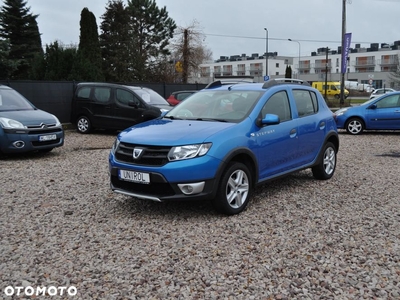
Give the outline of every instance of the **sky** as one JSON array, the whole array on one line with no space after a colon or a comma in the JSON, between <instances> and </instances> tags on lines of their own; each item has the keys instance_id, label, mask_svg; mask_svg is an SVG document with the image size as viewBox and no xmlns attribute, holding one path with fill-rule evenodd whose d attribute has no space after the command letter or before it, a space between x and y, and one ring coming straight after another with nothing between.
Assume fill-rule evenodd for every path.
<instances>
[{"instance_id":1,"label":"sky","mask_svg":"<svg viewBox=\"0 0 400 300\"><path fill-rule=\"evenodd\" d=\"M281 56L308 56L319 48L328 47L334 51L341 45L343 0L281 0L277 1L269 0L247 1L223 0L155 0L159 9L165 6L170 18L174 20L177 26L185 28L196 22L200 31L205 35L204 46L210 49L213 54L213 59L217 59L221 56L264 54L268 44L268 52L276 52ZM371 43L386 43L390 45L400 40L399 24L400 0L346 0L346 32L352 33L351 48L355 48L355 44L368 48ZM26 0L31 13L39 15L37 19L43 46L58 41L66 45L79 43L80 27L79 23L81 10L86 7L95 15L100 34L101 17L104 13L109 0Z\"/></svg>"}]
</instances>

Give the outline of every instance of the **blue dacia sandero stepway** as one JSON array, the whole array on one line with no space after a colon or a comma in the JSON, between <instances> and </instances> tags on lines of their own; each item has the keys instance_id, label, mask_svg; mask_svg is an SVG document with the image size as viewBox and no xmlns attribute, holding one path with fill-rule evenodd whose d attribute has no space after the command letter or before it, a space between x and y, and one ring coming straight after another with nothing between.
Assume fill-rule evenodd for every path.
<instances>
[{"instance_id":1,"label":"blue dacia sandero stepway","mask_svg":"<svg viewBox=\"0 0 400 300\"><path fill-rule=\"evenodd\" d=\"M111 189L115 192L134 197L156 201L185 200L210 200L218 211L228 215L240 213L247 205L254 187L259 184L310 167L315 178L324 180L332 177L335 170L339 140L335 121L333 115L319 92L300 80L285 79L268 81L264 83L235 83L224 84L221 80L211 84L206 88L193 95L157 119L141 123L122 131L116 139L109 156L109 169Z\"/></svg>"}]
</instances>

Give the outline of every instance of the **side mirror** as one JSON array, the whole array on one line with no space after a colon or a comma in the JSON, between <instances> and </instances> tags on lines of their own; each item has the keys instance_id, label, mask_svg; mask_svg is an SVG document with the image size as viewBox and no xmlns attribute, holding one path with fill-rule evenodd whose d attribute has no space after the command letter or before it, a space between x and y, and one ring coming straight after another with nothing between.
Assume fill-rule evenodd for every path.
<instances>
[{"instance_id":1,"label":"side mirror","mask_svg":"<svg viewBox=\"0 0 400 300\"><path fill-rule=\"evenodd\" d=\"M376 109L377 107L377 105L375 103L371 105L370 104L369 109Z\"/></svg>"},{"instance_id":2,"label":"side mirror","mask_svg":"<svg viewBox=\"0 0 400 300\"><path fill-rule=\"evenodd\" d=\"M133 101L129 101L128 104L129 106L137 109L139 107L137 103Z\"/></svg>"},{"instance_id":3,"label":"side mirror","mask_svg":"<svg viewBox=\"0 0 400 300\"><path fill-rule=\"evenodd\" d=\"M280 123L280 119L278 115L272 114L266 114L263 119L258 121L257 124L260 127L264 125L275 125Z\"/></svg>"}]
</instances>

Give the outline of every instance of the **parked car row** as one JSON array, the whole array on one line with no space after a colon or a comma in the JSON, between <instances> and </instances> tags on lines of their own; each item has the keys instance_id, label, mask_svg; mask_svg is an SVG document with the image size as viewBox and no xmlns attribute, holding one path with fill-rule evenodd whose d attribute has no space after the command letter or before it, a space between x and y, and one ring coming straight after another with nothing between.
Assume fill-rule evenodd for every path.
<instances>
[{"instance_id":1,"label":"parked car row","mask_svg":"<svg viewBox=\"0 0 400 300\"><path fill-rule=\"evenodd\" d=\"M71 121L80 133L88 133L95 128L122 130L116 138L109 155L110 188L115 192L138 198L161 202L175 200L211 200L216 210L228 215L237 214L244 210L250 200L255 186L309 167L316 179L325 180L332 178L336 168L336 159L339 148L338 127L354 135L361 134L363 130L400 129L400 92L383 93L359 106L343 108L333 113L328 107L321 93L306 82L293 79L269 80L264 83L228 82L216 81L200 91L190 91L190 95L173 106L153 90L147 88L105 83L80 83L76 87L71 106ZM55 116L40 110L13 89L0 85L0 154L36 151L47 152L64 144L64 134L62 126Z\"/></svg>"}]
</instances>

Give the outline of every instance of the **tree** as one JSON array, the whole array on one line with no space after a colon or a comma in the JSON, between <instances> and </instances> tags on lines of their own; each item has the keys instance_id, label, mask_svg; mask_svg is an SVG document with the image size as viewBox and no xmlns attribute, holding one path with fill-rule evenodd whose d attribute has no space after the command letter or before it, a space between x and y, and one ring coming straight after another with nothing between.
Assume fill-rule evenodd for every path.
<instances>
[{"instance_id":1,"label":"tree","mask_svg":"<svg viewBox=\"0 0 400 300\"><path fill-rule=\"evenodd\" d=\"M77 56L77 48L73 45L66 47L61 43L56 41L46 46L45 55L44 54L45 68L44 80L73 80L72 71L72 67L75 60Z\"/></svg>"},{"instance_id":2,"label":"tree","mask_svg":"<svg viewBox=\"0 0 400 300\"><path fill-rule=\"evenodd\" d=\"M287 65L286 67L285 74L285 78L292 78L292 71L291 66Z\"/></svg>"},{"instance_id":3,"label":"tree","mask_svg":"<svg viewBox=\"0 0 400 300\"><path fill-rule=\"evenodd\" d=\"M173 61L175 65L182 66L174 69L176 72L180 73L181 82L187 83L189 74L197 74L199 69L199 65L208 60L211 60L212 56L212 51L204 46L203 47L205 36L199 28L198 22L195 19L189 27L179 27L175 33L175 38L172 44Z\"/></svg>"},{"instance_id":4,"label":"tree","mask_svg":"<svg viewBox=\"0 0 400 300\"><path fill-rule=\"evenodd\" d=\"M9 59L10 44L9 44L8 40L1 40L0 38L0 79L4 80L10 78L11 74L17 69L17 67L16 63Z\"/></svg>"},{"instance_id":5,"label":"tree","mask_svg":"<svg viewBox=\"0 0 400 300\"><path fill-rule=\"evenodd\" d=\"M160 68L160 58L171 53L168 48L169 41L173 36L176 25L173 19L169 18L165 6L160 9L156 4L155 0L128 0L128 4L127 8L129 16L129 33L130 37L129 46L131 51L130 62L132 65L132 71L135 79L139 81L149 80L153 80L157 79L157 73Z\"/></svg>"},{"instance_id":6,"label":"tree","mask_svg":"<svg viewBox=\"0 0 400 300\"><path fill-rule=\"evenodd\" d=\"M29 79L31 74L32 63L38 56L43 55L43 50L41 44L41 39L36 19L39 15L34 15L30 13L30 9L23 0L5 0L0 12L0 38L5 39L9 41L9 46L8 59L17 67L11 72L10 77L13 79Z\"/></svg>"},{"instance_id":7,"label":"tree","mask_svg":"<svg viewBox=\"0 0 400 300\"><path fill-rule=\"evenodd\" d=\"M129 43L130 39L129 34L129 17L128 12L125 7L122 0L109 1L105 12L101 17L103 20L101 24L100 44L103 60L103 69L106 81L117 82L126 82L133 81L132 65L130 62L130 50Z\"/></svg>"},{"instance_id":8,"label":"tree","mask_svg":"<svg viewBox=\"0 0 400 300\"><path fill-rule=\"evenodd\" d=\"M80 38L77 55L74 64L72 72L73 79L77 80L92 81L100 81L104 80L102 69L102 59L97 25L95 15L85 7L81 12L80 29Z\"/></svg>"}]
</instances>

